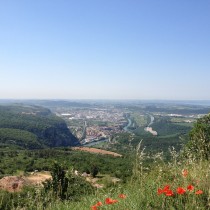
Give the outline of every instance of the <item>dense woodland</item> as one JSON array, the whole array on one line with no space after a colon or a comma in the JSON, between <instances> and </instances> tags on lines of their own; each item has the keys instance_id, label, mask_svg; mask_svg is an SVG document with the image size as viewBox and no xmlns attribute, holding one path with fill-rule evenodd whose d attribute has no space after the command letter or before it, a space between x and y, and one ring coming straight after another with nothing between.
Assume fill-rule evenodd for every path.
<instances>
[{"instance_id":1,"label":"dense woodland","mask_svg":"<svg viewBox=\"0 0 210 210\"><path fill-rule=\"evenodd\" d=\"M21 171L26 173L35 171L33 170L44 171L50 171L54 162L56 161L63 165L67 168L71 166L76 170L78 170L82 173L85 172L90 174L92 166L96 166L101 174L109 174L116 177L121 178L125 181L129 177L131 176L132 166L132 159L127 155L123 156L122 158L105 155L87 153L87 152L74 151L69 148L57 148L53 149L32 150L28 151L22 150L0 149L0 175L1 177L12 174L17 174Z\"/></svg>"},{"instance_id":2,"label":"dense woodland","mask_svg":"<svg viewBox=\"0 0 210 210\"><path fill-rule=\"evenodd\" d=\"M75 145L79 143L75 137L71 134L64 120L58 117L52 113L49 109L37 106L30 106L22 105L16 104L18 105L6 106L0 106L0 145L14 145L25 148L29 149L46 148L44 147L66 146Z\"/></svg>"}]
</instances>

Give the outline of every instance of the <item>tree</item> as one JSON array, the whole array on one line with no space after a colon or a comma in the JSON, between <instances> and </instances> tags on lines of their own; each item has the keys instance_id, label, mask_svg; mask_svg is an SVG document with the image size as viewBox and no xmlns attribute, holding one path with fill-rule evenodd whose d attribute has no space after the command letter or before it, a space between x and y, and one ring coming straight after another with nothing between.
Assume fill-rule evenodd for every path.
<instances>
[{"instance_id":1,"label":"tree","mask_svg":"<svg viewBox=\"0 0 210 210\"><path fill-rule=\"evenodd\" d=\"M95 165L93 165L91 169L91 175L95 178L99 171L98 167Z\"/></svg>"},{"instance_id":2,"label":"tree","mask_svg":"<svg viewBox=\"0 0 210 210\"><path fill-rule=\"evenodd\" d=\"M45 191L52 191L55 197L56 197L63 200L65 199L70 200L74 200L79 198L83 195L88 194L93 192L93 187L88 182L83 179L85 178L76 175L70 170L66 171L64 167L55 162L53 166L51 174L52 174L52 180L48 180L44 185L45 185Z\"/></svg>"},{"instance_id":3,"label":"tree","mask_svg":"<svg viewBox=\"0 0 210 210\"><path fill-rule=\"evenodd\" d=\"M210 158L210 113L202 118L198 119L194 126L189 135L189 139L190 139L186 146L185 151L189 155L196 159L209 160Z\"/></svg>"}]
</instances>

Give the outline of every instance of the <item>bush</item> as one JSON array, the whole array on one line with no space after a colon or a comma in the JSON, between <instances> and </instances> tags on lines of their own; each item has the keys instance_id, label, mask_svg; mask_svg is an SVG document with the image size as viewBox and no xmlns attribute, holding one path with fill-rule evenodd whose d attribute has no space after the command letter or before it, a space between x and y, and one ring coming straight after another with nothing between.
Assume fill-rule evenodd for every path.
<instances>
[{"instance_id":1,"label":"bush","mask_svg":"<svg viewBox=\"0 0 210 210\"><path fill-rule=\"evenodd\" d=\"M95 178L99 171L98 167L95 165L93 165L91 169L91 175Z\"/></svg>"},{"instance_id":2,"label":"bush","mask_svg":"<svg viewBox=\"0 0 210 210\"><path fill-rule=\"evenodd\" d=\"M73 174L71 170L70 171L66 171L63 166L59 165L58 163L54 163L54 165L52 169L52 180L48 180L44 185L44 189L46 193L47 192L51 191L54 196L55 197L64 200L78 200L81 196L92 193L94 192L93 188L90 183L89 183L82 177Z\"/></svg>"},{"instance_id":3,"label":"bush","mask_svg":"<svg viewBox=\"0 0 210 210\"><path fill-rule=\"evenodd\" d=\"M189 141L185 148L185 152L184 152L186 156L190 156L194 159L209 160L210 158L210 113L202 118L198 119L198 120L195 124L189 135L190 140Z\"/></svg>"}]
</instances>

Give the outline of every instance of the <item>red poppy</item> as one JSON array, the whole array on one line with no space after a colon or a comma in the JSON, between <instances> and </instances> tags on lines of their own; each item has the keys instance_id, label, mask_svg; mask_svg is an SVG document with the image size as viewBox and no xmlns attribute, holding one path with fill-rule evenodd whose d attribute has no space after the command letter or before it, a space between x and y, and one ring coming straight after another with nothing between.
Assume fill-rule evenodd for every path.
<instances>
[{"instance_id":1,"label":"red poppy","mask_svg":"<svg viewBox=\"0 0 210 210\"><path fill-rule=\"evenodd\" d=\"M183 194L187 191L186 190L180 187L178 187L176 191L177 191L178 194Z\"/></svg>"},{"instance_id":2,"label":"red poppy","mask_svg":"<svg viewBox=\"0 0 210 210\"><path fill-rule=\"evenodd\" d=\"M96 206L102 206L103 205L102 202L99 201L99 202L94 205Z\"/></svg>"},{"instance_id":3,"label":"red poppy","mask_svg":"<svg viewBox=\"0 0 210 210\"><path fill-rule=\"evenodd\" d=\"M102 202L99 201L99 202L95 204L95 205L90 208L93 210L98 210L98 208L96 207L104 205L102 203Z\"/></svg>"},{"instance_id":4,"label":"red poppy","mask_svg":"<svg viewBox=\"0 0 210 210\"><path fill-rule=\"evenodd\" d=\"M194 193L198 195L200 194L203 194L203 191L201 190L199 190Z\"/></svg>"},{"instance_id":5,"label":"red poppy","mask_svg":"<svg viewBox=\"0 0 210 210\"><path fill-rule=\"evenodd\" d=\"M91 210L98 210L97 206L93 206L92 205Z\"/></svg>"},{"instance_id":6,"label":"red poppy","mask_svg":"<svg viewBox=\"0 0 210 210\"><path fill-rule=\"evenodd\" d=\"M170 190L170 186L168 185L166 185L163 189L159 188L158 187L157 194L159 195L164 193L166 196L173 196L174 194L172 190Z\"/></svg>"},{"instance_id":7,"label":"red poppy","mask_svg":"<svg viewBox=\"0 0 210 210\"><path fill-rule=\"evenodd\" d=\"M173 196L174 194L172 190L168 190L165 194L167 196Z\"/></svg>"},{"instance_id":8,"label":"red poppy","mask_svg":"<svg viewBox=\"0 0 210 210\"><path fill-rule=\"evenodd\" d=\"M194 190L194 186L192 185L190 185L186 188L190 191L193 191Z\"/></svg>"},{"instance_id":9,"label":"red poppy","mask_svg":"<svg viewBox=\"0 0 210 210\"><path fill-rule=\"evenodd\" d=\"M166 192L170 189L170 185L166 185L163 189L162 191L165 193L168 193Z\"/></svg>"},{"instance_id":10,"label":"red poppy","mask_svg":"<svg viewBox=\"0 0 210 210\"><path fill-rule=\"evenodd\" d=\"M112 204L118 202L117 200L114 200L110 198L106 198L105 203L108 204Z\"/></svg>"},{"instance_id":11,"label":"red poppy","mask_svg":"<svg viewBox=\"0 0 210 210\"><path fill-rule=\"evenodd\" d=\"M182 172L183 177L186 177L188 175L188 171L185 169L183 169Z\"/></svg>"},{"instance_id":12,"label":"red poppy","mask_svg":"<svg viewBox=\"0 0 210 210\"><path fill-rule=\"evenodd\" d=\"M158 187L157 194L159 195L163 193L163 190L159 188Z\"/></svg>"},{"instance_id":13,"label":"red poppy","mask_svg":"<svg viewBox=\"0 0 210 210\"><path fill-rule=\"evenodd\" d=\"M164 185L166 186L162 189L164 190L168 190L170 187L170 185Z\"/></svg>"},{"instance_id":14,"label":"red poppy","mask_svg":"<svg viewBox=\"0 0 210 210\"><path fill-rule=\"evenodd\" d=\"M126 195L125 194L121 194L117 197L124 199L126 198Z\"/></svg>"}]
</instances>

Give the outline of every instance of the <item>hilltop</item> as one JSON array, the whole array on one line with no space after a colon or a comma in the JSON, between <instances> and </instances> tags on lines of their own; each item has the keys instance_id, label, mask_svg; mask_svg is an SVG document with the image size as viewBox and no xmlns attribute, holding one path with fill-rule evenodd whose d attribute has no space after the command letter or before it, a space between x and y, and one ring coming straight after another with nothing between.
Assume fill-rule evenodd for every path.
<instances>
[{"instance_id":1,"label":"hilltop","mask_svg":"<svg viewBox=\"0 0 210 210\"><path fill-rule=\"evenodd\" d=\"M0 106L0 146L13 146L22 148L33 149L62 146L71 146L78 145L79 143L76 137L72 135L67 126L64 120L52 113L49 109L38 106L34 106L18 104L14 104L16 105Z\"/></svg>"}]
</instances>

